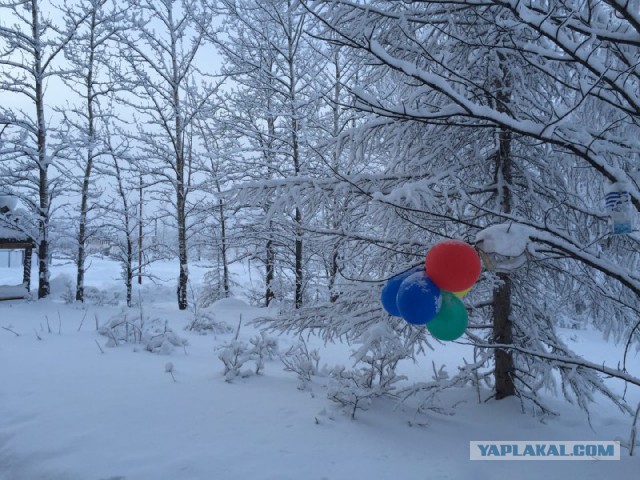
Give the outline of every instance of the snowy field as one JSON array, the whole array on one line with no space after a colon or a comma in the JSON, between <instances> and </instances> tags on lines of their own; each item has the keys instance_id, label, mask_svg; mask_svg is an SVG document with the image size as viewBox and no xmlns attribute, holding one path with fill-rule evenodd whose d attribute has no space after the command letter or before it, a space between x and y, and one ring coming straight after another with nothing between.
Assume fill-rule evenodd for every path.
<instances>
[{"instance_id":1,"label":"snowy field","mask_svg":"<svg viewBox=\"0 0 640 480\"><path fill-rule=\"evenodd\" d=\"M96 322L102 326L124 312L121 306L104 304L121 288L116 263L92 257L86 284L107 293L98 305L65 304L66 279L73 278L73 265L56 262L52 268L54 294L50 300L0 302L0 347L0 480L12 480L315 479L523 479L558 478L630 480L640 478L640 460L623 448L621 461L493 461L473 462L469 460L469 440L628 440L632 420L600 397L593 406L590 420L576 408L549 395L548 400L562 415L542 420L522 413L518 399L479 403L475 389L450 390L441 398L444 406L456 405L454 415L418 415L410 403L400 405L391 400L377 400L367 411L358 411L354 421L326 396L328 376L316 375L305 390L298 389L300 382L277 358L266 361L262 375L225 381L219 347L232 341L241 315L240 340L247 340L257 333L247 322L266 311L249 306L241 295L252 279L239 265L234 268L238 297L217 302L205 310L220 324L228 324L230 332L201 335L184 329L193 320L193 311L177 311L173 282L177 266L169 262L152 266L157 284L145 279L140 294L143 314L188 341L188 346L160 349L164 353L149 353L141 345L125 344L108 348L109 338L96 332ZM462 344L439 345L416 364L406 364L400 369L414 381L432 381L432 360L453 372L464 356L470 360L470 350ZM565 331L565 337L576 351L614 367L620 361L622 348L604 342L596 331ZM320 365L351 364L349 344L326 345L312 338L308 342L320 351ZM191 267L193 285L201 284L205 268ZM284 352L297 339L278 337L279 352ZM633 406L640 400L640 392L630 387L627 396ZM631 357L631 373L640 374L639 356ZM0 267L0 285L10 272ZM141 308L135 307L127 315L138 316Z\"/></svg>"}]
</instances>

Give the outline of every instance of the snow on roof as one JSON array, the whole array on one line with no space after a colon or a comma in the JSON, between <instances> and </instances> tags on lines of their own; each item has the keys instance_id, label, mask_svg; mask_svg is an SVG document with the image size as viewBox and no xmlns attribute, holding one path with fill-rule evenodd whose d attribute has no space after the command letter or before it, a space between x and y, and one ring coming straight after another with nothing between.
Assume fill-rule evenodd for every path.
<instances>
[{"instance_id":1,"label":"snow on roof","mask_svg":"<svg viewBox=\"0 0 640 480\"><path fill-rule=\"evenodd\" d=\"M23 242L28 242L32 241L32 237L28 234L30 222L28 220L29 214L24 208L15 208L17 203L14 197L10 197L0 194L0 240L6 243Z\"/></svg>"},{"instance_id":2,"label":"snow on roof","mask_svg":"<svg viewBox=\"0 0 640 480\"><path fill-rule=\"evenodd\" d=\"M28 235L18 228L11 227L5 224L0 219L0 241L4 240L26 242L31 240Z\"/></svg>"}]
</instances>

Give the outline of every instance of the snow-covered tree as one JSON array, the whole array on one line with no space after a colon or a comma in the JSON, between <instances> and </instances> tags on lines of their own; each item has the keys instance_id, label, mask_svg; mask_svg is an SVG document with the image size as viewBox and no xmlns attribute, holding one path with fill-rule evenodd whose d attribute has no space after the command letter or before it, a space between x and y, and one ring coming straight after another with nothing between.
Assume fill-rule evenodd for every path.
<instances>
[{"instance_id":1,"label":"snow-covered tree","mask_svg":"<svg viewBox=\"0 0 640 480\"><path fill-rule=\"evenodd\" d=\"M102 229L107 231L115 244L110 253L120 264L126 292L126 303L129 308L133 305L133 281L135 273L136 255L136 240L139 234L141 219L139 215L141 206L138 193L138 181L142 170L138 158L132 150L130 141L124 132L120 132L107 121L104 125L104 136L105 140L104 151L95 167L102 177L110 181L111 187L108 194L104 195L98 207L102 220ZM143 268L138 257L138 269Z\"/></svg>"},{"instance_id":2,"label":"snow-covered tree","mask_svg":"<svg viewBox=\"0 0 640 480\"><path fill-rule=\"evenodd\" d=\"M5 189L20 196L22 200L29 208L34 218L37 245L39 272L38 299L49 295L49 237L53 198L60 189L61 178L56 169L60 152L66 145L52 145L47 102L47 87L52 87L65 69L60 60L64 49L75 36L79 25L86 18L86 14L64 15L64 10L40 0L0 1L0 91L7 100L0 103L0 124L5 125L0 146L0 181ZM55 18L61 16L65 17L61 21Z\"/></svg>"},{"instance_id":3,"label":"snow-covered tree","mask_svg":"<svg viewBox=\"0 0 640 480\"><path fill-rule=\"evenodd\" d=\"M70 144L66 155L69 159L68 173L72 180L72 189L80 192L80 205L77 224L77 249L76 301L84 301L84 286L86 250L86 242L94 234L90 222L90 214L96 210L98 193L95 188L94 165L98 157L105 154L104 140L99 135L102 118L109 115L109 104L117 87L110 70L114 65L110 41L114 39L115 32L122 26L123 13L107 0L87 0L81 4L81 11L86 20L80 24L74 38L65 48L65 58L72 67L70 71L63 76L65 83L81 101L72 106L66 105L61 108L67 128L65 141Z\"/></svg>"},{"instance_id":4,"label":"snow-covered tree","mask_svg":"<svg viewBox=\"0 0 640 480\"><path fill-rule=\"evenodd\" d=\"M530 260L524 269L511 273L487 273L472 296L472 327L467 336L484 352L482 358L492 360L497 398L515 394L540 406L537 390L554 384L552 370L560 371L562 394L584 408L595 389L618 401L589 367L574 369L580 362L554 331L565 316L576 316L575 301L567 302L565 297L578 293L599 310L590 322L629 341L637 340L638 311L637 242L635 235L609 239L603 207L603 184L608 181L628 185L634 205L638 205L637 170L632 163L638 158L638 24L630 3L581 1L525 2L476 2L472 0L419 2L303 1L324 25L324 38L363 60L358 82L345 84L356 99L355 107L371 118L342 136L341 142L353 141L374 160L389 154L385 162L369 161L366 175L339 175L340 182L310 183L300 189L309 199L349 191L361 197L361 208L369 213L370 231L342 231L341 235L360 245L359 253L376 256L380 278L420 260L430 243L445 236L474 241L476 234L492 224L509 224L525 238ZM377 270L369 269L336 304L317 307L272 322L280 329L321 329L327 337L346 335L357 338L379 323L389 321L377 305L377 290L363 283ZM423 347L425 339L393 319L397 334L414 337L414 351ZM354 257L353 270L367 259Z\"/></svg>"},{"instance_id":5,"label":"snow-covered tree","mask_svg":"<svg viewBox=\"0 0 640 480\"><path fill-rule=\"evenodd\" d=\"M199 157L199 169L205 178L201 184L202 198L194 215L198 217L200 244L197 248L206 247L213 248L215 252L212 258L216 260L215 268L207 274L210 300L231 296L231 277L229 267L233 260L231 251L234 244L232 215L223 192L224 188L237 176L233 156L228 159L228 152L239 150L236 135L225 119L213 112L207 112L196 119L196 129L204 148Z\"/></svg>"},{"instance_id":6,"label":"snow-covered tree","mask_svg":"<svg viewBox=\"0 0 640 480\"><path fill-rule=\"evenodd\" d=\"M122 95L121 100L135 110L138 131L133 135L140 152L148 161L150 168L146 173L153 182L168 187L157 191L159 204L173 206L165 211L174 219L177 228L178 238L176 253L180 262L177 292L179 309L188 308L188 217L191 210L189 196L195 185L195 165L194 120L209 103L216 90L207 80L205 73L195 65L197 56L205 58L205 32L211 29L212 13L197 0L134 0L127 11L131 20L130 28L119 33L120 42L126 47L123 53L128 69L125 80L129 79L131 95Z\"/></svg>"},{"instance_id":7,"label":"snow-covered tree","mask_svg":"<svg viewBox=\"0 0 640 480\"><path fill-rule=\"evenodd\" d=\"M283 286L290 271L293 278L293 303L297 309L302 306L310 277L313 252L308 243L306 228L314 211L293 195L282 203L274 186L282 179L291 179L290 184L295 190L296 178L313 176L316 171L311 143L318 97L312 86L325 61L309 46L309 38L304 34L308 24L308 16L297 2L285 0L245 2L224 0L215 2L217 10L224 18L222 28L213 38L224 59L224 72L232 78L237 86L229 95L227 105L230 111L229 119L241 142L243 154L239 161L246 171L243 186L236 190L235 200L239 206L246 207L245 238L252 240L253 254L264 264L266 289L264 298L267 305L275 298L284 296L283 288L276 287L278 277Z\"/></svg>"}]
</instances>

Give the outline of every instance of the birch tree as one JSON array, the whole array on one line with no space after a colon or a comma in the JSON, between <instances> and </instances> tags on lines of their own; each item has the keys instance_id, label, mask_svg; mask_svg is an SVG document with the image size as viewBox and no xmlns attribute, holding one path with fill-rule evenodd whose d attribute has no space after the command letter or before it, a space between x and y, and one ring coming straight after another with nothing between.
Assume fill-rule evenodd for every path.
<instances>
[{"instance_id":1,"label":"birch tree","mask_svg":"<svg viewBox=\"0 0 640 480\"><path fill-rule=\"evenodd\" d=\"M0 1L0 90L3 95L14 97L16 107L10 109L3 101L0 107L0 123L8 126L4 133L4 141L0 155L0 176L13 192L19 194L34 215L34 219L38 252L38 299L49 295L49 237L52 203L60 178L56 176L56 165L62 146L51 145L51 130L48 123L47 87L52 85L64 69L59 61L64 49L75 36L78 26L85 19L86 15L66 16L65 21L51 20L63 12L41 0L22 0L14 2Z\"/></svg>"},{"instance_id":2,"label":"birch tree","mask_svg":"<svg viewBox=\"0 0 640 480\"><path fill-rule=\"evenodd\" d=\"M240 2L232 0L215 1L216 10L225 17L221 31L213 39L225 59L224 71L240 86L230 97L236 131L248 142L244 161L251 173L245 176L247 182L309 175L313 168L310 159L313 155L309 143L314 97L309 84L322 64L313 63L319 59L308 46L304 31L307 24L306 13L294 1L274 0L263 2ZM269 304L276 295L274 286L277 269L284 265L294 274L293 303L296 308L302 307L306 282L305 266L310 256L305 250L305 207L298 199L289 205L274 204L273 189L266 188L258 198L252 194L246 196L239 190L237 200L240 205L258 207L264 211L263 223L254 235L261 238L261 260L265 267L265 304Z\"/></svg>"},{"instance_id":3,"label":"birch tree","mask_svg":"<svg viewBox=\"0 0 640 480\"><path fill-rule=\"evenodd\" d=\"M119 38L126 47L125 58L128 68L127 75L134 80L130 85L134 95L123 96L121 100L137 111L138 132L134 135L141 152L149 159L151 167L148 175L170 188L170 196L164 199L174 207L172 214L178 231L177 255L179 260L179 271L177 293L179 309L186 309L188 302L188 217L190 209L188 199L194 184L194 162L193 123L196 116L216 91L216 87L208 83L196 66L196 58L204 48L204 34L211 26L211 13L196 0L141 0L132 3L130 11L133 21L129 30L120 33Z\"/></svg>"},{"instance_id":4,"label":"birch tree","mask_svg":"<svg viewBox=\"0 0 640 480\"><path fill-rule=\"evenodd\" d=\"M113 255L120 262L126 294L126 303L129 308L133 305L133 285L135 261L135 242L140 223L138 213L141 206L138 200L137 182L141 168L125 133L117 129L107 121L104 126L105 141L104 154L100 156L95 166L98 172L104 177L111 180L112 188L99 205L103 220L103 226L112 234L117 250Z\"/></svg>"},{"instance_id":5,"label":"birch tree","mask_svg":"<svg viewBox=\"0 0 640 480\"><path fill-rule=\"evenodd\" d=\"M103 118L109 114L110 108L109 104L116 89L114 76L108 71L116 66L111 59L112 51L110 41L114 39L115 32L122 26L123 14L107 0L87 0L82 6L82 11L86 13L86 20L80 26L75 37L65 48L65 57L73 69L63 77L67 86L81 99L81 104L63 107L62 112L69 129L68 141L74 143L69 147L72 153L67 155L72 165L69 169L70 176L75 180L76 174L72 170L76 168L83 173L76 182L80 196L80 202L77 237L76 271L76 301L84 301L84 288L86 249L86 241L92 234L89 215L95 208L96 198L92 188L95 183L92 178L96 159L105 152L105 142L98 134Z\"/></svg>"}]
</instances>

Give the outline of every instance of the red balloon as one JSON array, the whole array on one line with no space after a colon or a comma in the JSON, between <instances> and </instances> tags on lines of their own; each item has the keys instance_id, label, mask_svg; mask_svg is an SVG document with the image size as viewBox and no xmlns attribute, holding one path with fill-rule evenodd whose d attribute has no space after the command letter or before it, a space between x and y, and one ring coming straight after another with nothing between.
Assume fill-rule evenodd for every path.
<instances>
[{"instance_id":1,"label":"red balloon","mask_svg":"<svg viewBox=\"0 0 640 480\"><path fill-rule=\"evenodd\" d=\"M451 292L457 292L465 290L471 287L479 278L481 271L481 264L479 256L472 246L462 241L456 240L444 240L434 245L428 252L426 256L426 273L437 286L443 290Z\"/></svg>"}]
</instances>

